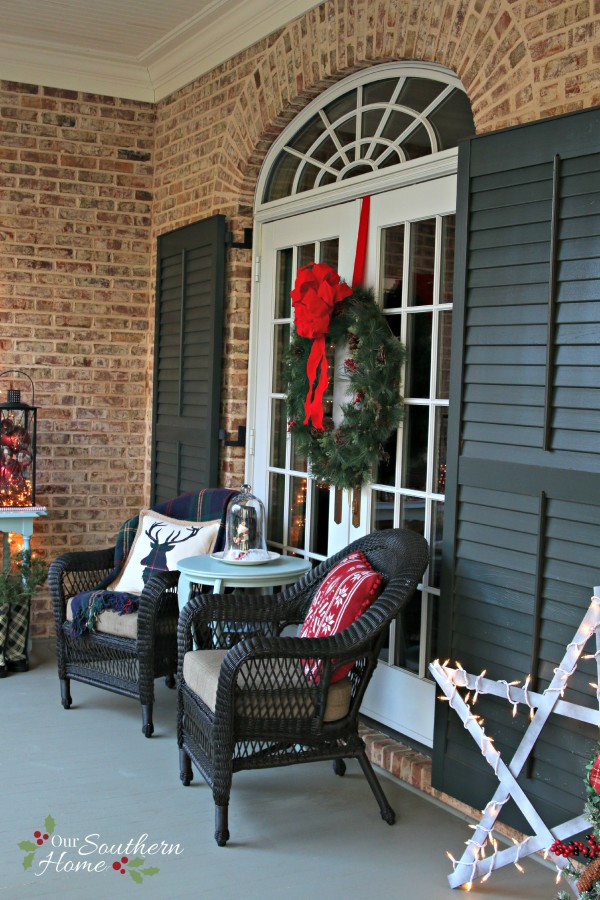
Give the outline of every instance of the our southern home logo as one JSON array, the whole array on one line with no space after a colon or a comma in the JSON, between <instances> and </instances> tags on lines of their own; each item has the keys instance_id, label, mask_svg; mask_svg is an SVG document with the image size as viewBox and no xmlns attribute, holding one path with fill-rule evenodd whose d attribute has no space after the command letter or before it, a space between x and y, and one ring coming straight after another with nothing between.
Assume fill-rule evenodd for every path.
<instances>
[{"instance_id":1,"label":"our southern home logo","mask_svg":"<svg viewBox=\"0 0 600 900\"><path fill-rule=\"evenodd\" d=\"M159 874L159 867L147 864L146 858L151 856L180 855L183 851L179 844L169 844L164 841L150 844L147 833L119 845L102 842L98 833L91 833L82 838L74 836L64 836L56 832L56 822L49 814L41 827L32 832L32 838L18 843L18 847L25 853L21 864L25 870L33 869L36 876L44 875L49 869L62 873L82 872L97 873L112 871L121 875L129 875L134 882L140 884L147 878Z\"/></svg>"}]
</instances>

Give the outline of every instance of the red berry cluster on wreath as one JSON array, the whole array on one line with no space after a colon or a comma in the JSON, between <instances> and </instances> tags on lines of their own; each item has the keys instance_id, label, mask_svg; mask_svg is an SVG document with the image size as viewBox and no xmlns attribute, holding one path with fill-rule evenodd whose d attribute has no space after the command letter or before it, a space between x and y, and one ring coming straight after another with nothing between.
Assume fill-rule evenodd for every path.
<instances>
[{"instance_id":1,"label":"red berry cluster on wreath","mask_svg":"<svg viewBox=\"0 0 600 900\"><path fill-rule=\"evenodd\" d=\"M36 843L41 846L46 841L50 838L48 833L43 833L37 829L33 834L34 838L36 839Z\"/></svg>"},{"instance_id":2,"label":"red berry cluster on wreath","mask_svg":"<svg viewBox=\"0 0 600 900\"><path fill-rule=\"evenodd\" d=\"M122 866L128 864L128 857L124 856L118 861L113 862L112 867L114 870L120 872L120 874L125 874L126 870Z\"/></svg>"},{"instance_id":3,"label":"red berry cluster on wreath","mask_svg":"<svg viewBox=\"0 0 600 900\"><path fill-rule=\"evenodd\" d=\"M600 858L600 845L593 834L588 834L586 838L588 846L587 847L580 841L571 842L567 844L556 840L550 848L550 852L558 856L562 856L566 858L581 856L591 859Z\"/></svg>"}]
</instances>

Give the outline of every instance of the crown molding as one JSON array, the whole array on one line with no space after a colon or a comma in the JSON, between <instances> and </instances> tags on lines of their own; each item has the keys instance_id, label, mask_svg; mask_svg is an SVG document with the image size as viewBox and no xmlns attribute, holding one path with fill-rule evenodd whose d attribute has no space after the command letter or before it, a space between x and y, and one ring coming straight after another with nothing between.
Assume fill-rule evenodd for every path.
<instances>
[{"instance_id":1,"label":"crown molding","mask_svg":"<svg viewBox=\"0 0 600 900\"><path fill-rule=\"evenodd\" d=\"M161 100L317 5L313 0L217 0L183 27L174 30L136 57L117 54L90 52L64 45L54 45L48 42L0 37L0 79L150 102Z\"/></svg>"},{"instance_id":2,"label":"crown molding","mask_svg":"<svg viewBox=\"0 0 600 900\"><path fill-rule=\"evenodd\" d=\"M156 60L151 52L145 58L155 90L156 100L160 100L273 32L318 5L312 0L254 0L250 3L245 0L231 0L217 6L210 17L203 15L200 20L201 30L176 44L176 40L170 40L167 46L160 46ZM232 16L236 25L232 29Z\"/></svg>"},{"instance_id":3,"label":"crown molding","mask_svg":"<svg viewBox=\"0 0 600 900\"><path fill-rule=\"evenodd\" d=\"M155 97L148 70L139 64L119 54L84 54L65 47L58 48L43 42L29 41L25 42L12 38L0 38L0 79L28 84L35 84L59 89L111 96L140 101L154 102Z\"/></svg>"}]
</instances>

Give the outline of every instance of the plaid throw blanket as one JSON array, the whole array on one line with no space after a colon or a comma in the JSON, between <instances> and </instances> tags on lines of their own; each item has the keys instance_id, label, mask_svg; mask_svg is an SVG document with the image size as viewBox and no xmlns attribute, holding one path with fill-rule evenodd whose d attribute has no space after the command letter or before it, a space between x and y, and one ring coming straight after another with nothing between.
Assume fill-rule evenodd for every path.
<instances>
[{"instance_id":1,"label":"plaid throw blanket","mask_svg":"<svg viewBox=\"0 0 600 900\"><path fill-rule=\"evenodd\" d=\"M220 517L221 521L214 549L216 551L224 549L226 512L229 500L239 492L230 489L216 488L187 493L152 507L153 511L161 513L175 519L200 522L213 520ZM71 600L72 618L69 630L71 637L78 637L94 629L99 615L104 611L109 609L121 615L134 613L139 609L140 595L101 589L76 594ZM124 522L117 536L114 557L115 571L111 576L112 582L124 564L135 538L139 522L139 514Z\"/></svg>"},{"instance_id":2,"label":"plaid throw blanket","mask_svg":"<svg viewBox=\"0 0 600 900\"><path fill-rule=\"evenodd\" d=\"M71 605L73 619L69 628L70 637L79 637L85 633L94 630L99 616L105 610L111 609L121 615L138 611L140 596L136 594L124 593L106 590L100 590L79 593L73 597Z\"/></svg>"}]
</instances>

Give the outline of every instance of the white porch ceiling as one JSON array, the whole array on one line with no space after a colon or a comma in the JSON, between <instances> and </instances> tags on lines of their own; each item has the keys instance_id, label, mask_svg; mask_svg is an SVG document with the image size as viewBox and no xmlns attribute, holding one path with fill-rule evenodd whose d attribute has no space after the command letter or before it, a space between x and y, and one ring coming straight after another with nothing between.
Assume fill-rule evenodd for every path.
<instances>
[{"instance_id":1,"label":"white porch ceiling","mask_svg":"<svg viewBox=\"0 0 600 900\"><path fill-rule=\"evenodd\" d=\"M0 80L17 81L153 102L163 98L318 4L313 0L0 0Z\"/></svg>"}]
</instances>

